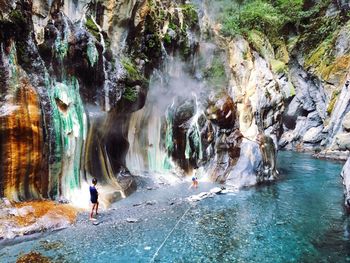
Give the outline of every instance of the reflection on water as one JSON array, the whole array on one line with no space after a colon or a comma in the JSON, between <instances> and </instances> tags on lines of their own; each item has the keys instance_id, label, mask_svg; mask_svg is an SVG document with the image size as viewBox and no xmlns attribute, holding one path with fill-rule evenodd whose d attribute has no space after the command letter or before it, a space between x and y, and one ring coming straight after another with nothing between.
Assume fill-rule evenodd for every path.
<instances>
[{"instance_id":1,"label":"reflection on water","mask_svg":"<svg viewBox=\"0 0 350 263\"><path fill-rule=\"evenodd\" d=\"M35 250L56 260L71 262L149 262L154 256L155 262L346 262L350 261L349 221L343 210L342 203L342 186L339 174L342 164L312 159L307 155L288 152L280 152L279 157L281 179L276 183L245 189L233 195L221 195L193 204L186 202L172 206L159 204L143 208L150 214L145 214L140 207L137 214L142 220L138 224L115 223L113 219L96 227L81 224L72 229L62 231L44 238L4 248L0 252L0 262L15 261L17 253ZM187 185L179 185L170 189L163 190L163 194L148 193L156 199L161 199L168 195L188 195ZM146 196L136 194L123 203L119 202L116 206L117 211L123 211L121 207L135 203ZM61 245L50 250L44 249L42 245L46 239Z\"/></svg>"}]
</instances>

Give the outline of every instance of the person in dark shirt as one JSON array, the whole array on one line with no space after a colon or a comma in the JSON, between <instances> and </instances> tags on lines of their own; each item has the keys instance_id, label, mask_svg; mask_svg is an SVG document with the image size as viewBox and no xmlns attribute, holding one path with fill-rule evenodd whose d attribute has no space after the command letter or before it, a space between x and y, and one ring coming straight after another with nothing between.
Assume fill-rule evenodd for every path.
<instances>
[{"instance_id":1,"label":"person in dark shirt","mask_svg":"<svg viewBox=\"0 0 350 263\"><path fill-rule=\"evenodd\" d=\"M94 178L92 180L92 184L89 189L90 191L90 200L93 205L92 208L90 215L90 220L95 220L97 219L93 218L93 212L95 208L95 212L97 216L98 214L98 208L99 204L98 199L98 193L96 188L97 180L98 179Z\"/></svg>"}]
</instances>

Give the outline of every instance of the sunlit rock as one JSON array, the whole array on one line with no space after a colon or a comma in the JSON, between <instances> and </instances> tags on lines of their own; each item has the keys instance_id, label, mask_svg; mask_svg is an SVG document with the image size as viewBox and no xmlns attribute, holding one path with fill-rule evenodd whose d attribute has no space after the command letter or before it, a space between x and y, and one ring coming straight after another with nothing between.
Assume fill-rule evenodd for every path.
<instances>
[{"instance_id":1,"label":"sunlit rock","mask_svg":"<svg viewBox=\"0 0 350 263\"><path fill-rule=\"evenodd\" d=\"M37 201L35 202L26 202L7 205L0 203L0 207L2 212L0 215L0 239L12 239L19 236L23 236L52 230L65 228L74 223L77 215L77 210L70 205L60 204L50 201Z\"/></svg>"},{"instance_id":2,"label":"sunlit rock","mask_svg":"<svg viewBox=\"0 0 350 263\"><path fill-rule=\"evenodd\" d=\"M209 99L208 106L206 111L206 115L209 120L221 128L226 129L230 129L234 127L236 119L236 110L237 112L236 106L232 99L226 94L218 94L211 97Z\"/></svg>"}]
</instances>

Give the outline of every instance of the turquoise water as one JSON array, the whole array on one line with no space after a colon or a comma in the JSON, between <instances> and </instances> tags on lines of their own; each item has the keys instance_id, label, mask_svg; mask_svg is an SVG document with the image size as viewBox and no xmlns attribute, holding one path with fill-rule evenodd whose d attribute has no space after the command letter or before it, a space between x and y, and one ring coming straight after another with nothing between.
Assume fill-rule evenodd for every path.
<instances>
[{"instance_id":1,"label":"turquoise water","mask_svg":"<svg viewBox=\"0 0 350 263\"><path fill-rule=\"evenodd\" d=\"M246 189L233 194L215 196L194 204L189 203L183 198L194 193L185 184L152 191L143 190L114 205L114 209L101 216L101 225L93 226L82 217L74 227L47 235L41 238L5 247L0 250L0 262L14 262L19 254L31 251L38 251L49 257L55 262L233 262L350 262L349 221L343 210L342 184L339 174L343 164L313 159L308 155L289 152L279 152L279 163L281 179L275 183ZM158 200L154 205L139 204L140 200ZM138 218L139 222L131 224L125 221L126 217ZM199 191L213 186L201 184Z\"/></svg>"}]
</instances>

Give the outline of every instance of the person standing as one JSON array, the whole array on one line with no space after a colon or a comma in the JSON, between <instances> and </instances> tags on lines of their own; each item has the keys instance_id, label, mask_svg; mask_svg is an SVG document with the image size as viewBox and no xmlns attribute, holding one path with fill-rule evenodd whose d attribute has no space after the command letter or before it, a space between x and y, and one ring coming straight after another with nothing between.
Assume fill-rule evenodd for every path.
<instances>
[{"instance_id":1,"label":"person standing","mask_svg":"<svg viewBox=\"0 0 350 263\"><path fill-rule=\"evenodd\" d=\"M95 211L96 217L98 214L98 208L99 204L98 199L98 192L96 188L97 180L98 179L94 178L92 180L92 184L89 189L90 191L90 200L92 204L92 208L89 219L91 220L95 220L97 219L93 218L93 213L95 209Z\"/></svg>"}]
</instances>

